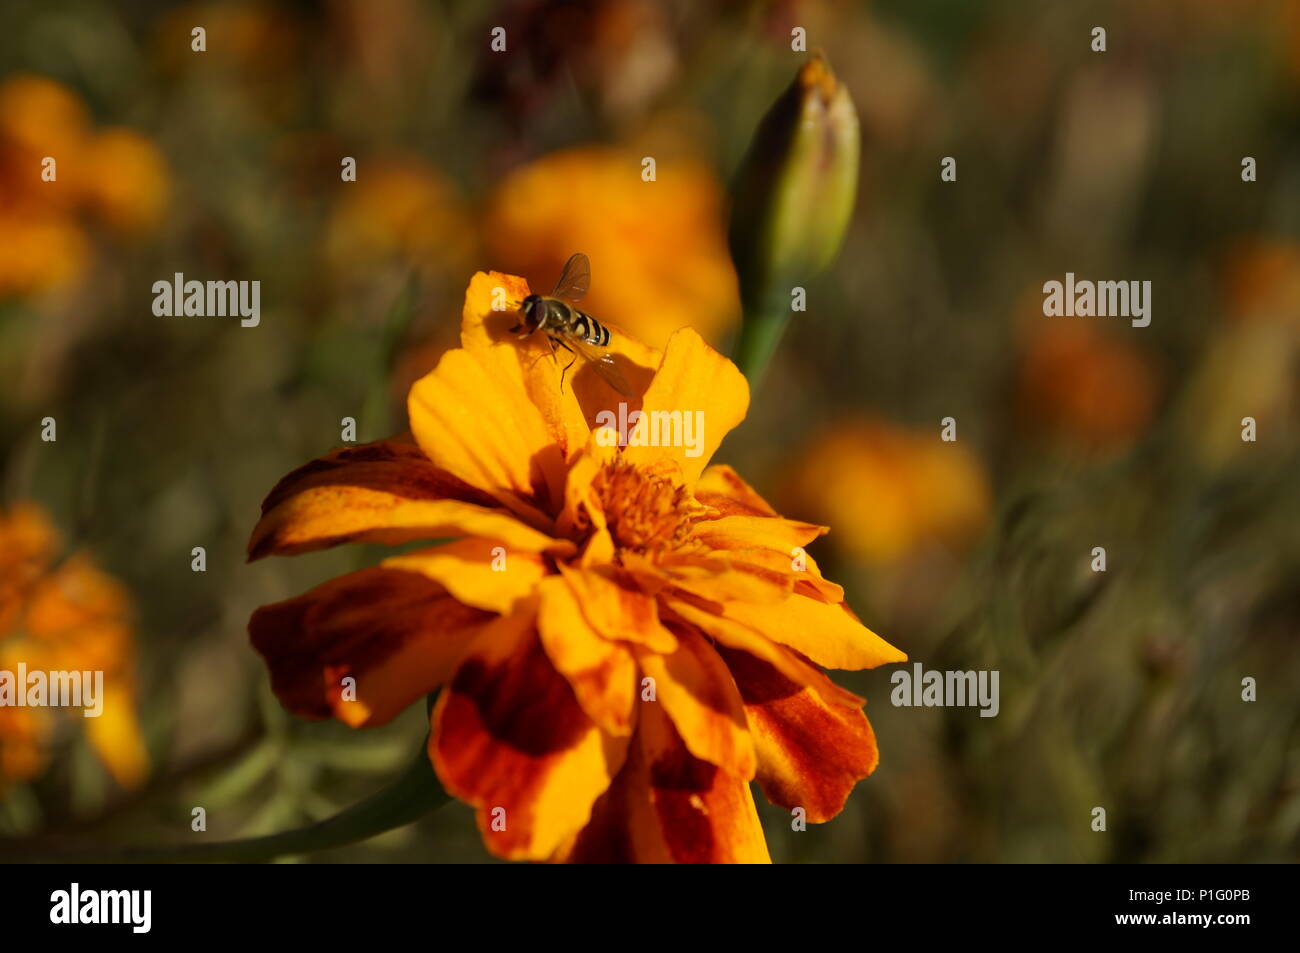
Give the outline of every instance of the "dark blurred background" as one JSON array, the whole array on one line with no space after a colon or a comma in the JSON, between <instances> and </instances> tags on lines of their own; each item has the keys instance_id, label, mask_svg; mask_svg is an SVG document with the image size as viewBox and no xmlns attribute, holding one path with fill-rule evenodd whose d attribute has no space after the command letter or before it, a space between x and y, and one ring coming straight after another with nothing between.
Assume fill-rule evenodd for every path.
<instances>
[{"instance_id":1,"label":"dark blurred background","mask_svg":"<svg viewBox=\"0 0 1300 953\"><path fill-rule=\"evenodd\" d=\"M36 503L60 534L59 555L88 552L132 601L136 706L149 770L127 785L113 781L75 725L50 731L41 770L0 782L0 836L99 844L184 841L193 805L206 806L210 836L252 836L322 818L372 791L407 761L426 729L419 709L372 733L292 719L278 708L244 628L251 610L377 558L355 548L245 566L244 547L262 498L281 474L339 444L341 418L355 417L361 442L404 429L404 392L456 338L464 289L474 270L499 269L547 287L574 250L592 258L591 312L656 344L685 323L727 348L741 315L726 243L727 184L760 117L806 57L789 46L795 26L825 52L859 109L864 144L857 211L837 265L813 285L742 425L719 454L788 514L833 527L813 551L866 623L927 668L1000 670L1001 712L891 707L889 669L836 676L868 699L882 762L832 823L794 834L783 812L761 805L776 861L1295 861L1300 843L1300 454L1296 369L1300 330L1300 4L1281 0L743 2L221 2L189 4L13 1L0 16L0 483L5 507ZM455 803L411 828L315 860L486 861L469 809ZM152 284L173 276L261 281L261 323L154 316ZM1042 283L1077 277L1153 282L1152 323L1042 315ZM59 156L57 183L38 180L43 155ZM957 158L957 182L940 181L942 157ZM645 155L658 160L653 187L638 176ZM357 159L357 182L340 181L342 157ZM1091 831L1093 807L1107 808L1107 834ZM206 547L207 572L191 571L192 547ZM939 440L942 418L956 419L957 442ZM506 28L507 52L490 51L494 26ZM57 443L40 440L44 417L57 419ZM1241 181L1244 156L1257 160L1258 182ZM1092 27L1106 27L1107 51L1092 51ZM1107 549L1107 572L1090 570L1095 546ZM1258 679L1258 701L1242 701L1244 677ZM191 51L193 27L205 27L207 52ZM1245 416L1257 420L1258 441L1240 439Z\"/></svg>"}]
</instances>

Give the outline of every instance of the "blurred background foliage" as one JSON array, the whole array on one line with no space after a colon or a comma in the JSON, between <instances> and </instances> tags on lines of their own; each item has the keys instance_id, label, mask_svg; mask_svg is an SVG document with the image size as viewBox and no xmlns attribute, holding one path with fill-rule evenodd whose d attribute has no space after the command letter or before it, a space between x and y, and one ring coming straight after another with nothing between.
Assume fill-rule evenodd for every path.
<instances>
[{"instance_id":1,"label":"blurred background foliage","mask_svg":"<svg viewBox=\"0 0 1300 953\"><path fill-rule=\"evenodd\" d=\"M794 834L782 812L762 806L774 858L783 861L1295 861L1300 843L1300 454L1296 371L1300 324L1300 5L1286 0L1131 0L1087 3L789 0L700 4L685 0L217 2L16 1L5 4L0 44L0 486L9 513L35 502L59 536L58 558L90 554L132 603L136 705L149 771L121 785L70 721L43 728L43 755L0 787L0 834L28 845L185 841L193 805L208 809L208 838L266 833L325 816L375 789L404 764L426 728L419 709L372 733L288 718L273 700L244 628L251 610L375 559L353 548L246 567L243 549L261 499L281 474L339 443L341 418L354 416L363 442L404 428L404 392L456 338L463 290L474 269L513 271L546 289L574 250L592 258L591 312L656 344L684 323L727 347L741 311L725 241L728 182L760 117L805 58L789 49L794 26L825 51L858 107L863 140L857 209L838 263L811 286L744 424L721 453L787 514L833 526L814 552L868 624L928 668L1000 670L1002 712L892 708L888 669L840 677L867 697L883 760L834 822ZM415 826L316 860L485 861L469 810L455 803ZM1069 270L1081 278L1152 280L1153 323L1143 330L1115 318L1044 318L1041 285ZM178 271L188 278L261 280L262 325L153 316L151 284ZM43 155L58 156L58 182L39 182ZM489 51L491 27L506 27L508 52ZM957 182L940 182L941 157L957 157ZM1108 833L1090 831L1092 807L1108 809ZM357 158L357 182L340 182L341 157ZM1258 160L1259 182L1241 181L1242 156ZM191 572L191 547L207 548L207 572ZM639 179L644 155L657 158L657 183ZM1108 572L1091 572L1092 547L1106 547ZM1258 702L1240 700L1245 676L1259 679ZM1258 442L1239 439L1244 416L1258 420ZM192 27L207 29L207 52L190 51ZM1095 25L1108 29L1107 52L1089 49ZM952 416L959 440L939 441L940 419ZM40 441L45 416L57 418L57 443Z\"/></svg>"}]
</instances>

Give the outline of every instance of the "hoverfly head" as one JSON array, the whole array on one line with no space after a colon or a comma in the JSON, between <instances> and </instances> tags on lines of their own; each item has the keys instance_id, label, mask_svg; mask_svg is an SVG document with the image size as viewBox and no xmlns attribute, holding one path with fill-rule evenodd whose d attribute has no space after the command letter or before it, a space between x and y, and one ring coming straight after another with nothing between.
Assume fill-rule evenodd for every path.
<instances>
[{"instance_id":1,"label":"hoverfly head","mask_svg":"<svg viewBox=\"0 0 1300 953\"><path fill-rule=\"evenodd\" d=\"M531 294L524 299L521 308L523 321L529 328L535 330L542 325L546 311L546 305L541 295Z\"/></svg>"}]
</instances>

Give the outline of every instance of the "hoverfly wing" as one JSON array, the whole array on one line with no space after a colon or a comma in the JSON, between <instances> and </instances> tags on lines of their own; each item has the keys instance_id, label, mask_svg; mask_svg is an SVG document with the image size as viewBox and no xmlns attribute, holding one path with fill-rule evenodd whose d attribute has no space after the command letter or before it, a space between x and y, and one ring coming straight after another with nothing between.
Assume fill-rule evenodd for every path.
<instances>
[{"instance_id":1,"label":"hoverfly wing","mask_svg":"<svg viewBox=\"0 0 1300 953\"><path fill-rule=\"evenodd\" d=\"M635 395L615 360L613 353L598 347L577 336L565 338L565 343L571 347L610 387L625 397L631 398Z\"/></svg>"},{"instance_id":2,"label":"hoverfly wing","mask_svg":"<svg viewBox=\"0 0 1300 953\"><path fill-rule=\"evenodd\" d=\"M577 303L589 290L591 278L589 258L583 253L575 253L568 260L550 297L561 298Z\"/></svg>"}]
</instances>

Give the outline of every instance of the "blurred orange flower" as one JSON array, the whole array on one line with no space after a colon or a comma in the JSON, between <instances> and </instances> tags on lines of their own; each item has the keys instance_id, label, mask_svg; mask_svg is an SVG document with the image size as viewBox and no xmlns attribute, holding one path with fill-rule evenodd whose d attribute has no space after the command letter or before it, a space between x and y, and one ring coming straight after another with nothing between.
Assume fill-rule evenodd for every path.
<instances>
[{"instance_id":1,"label":"blurred orange flower","mask_svg":"<svg viewBox=\"0 0 1300 953\"><path fill-rule=\"evenodd\" d=\"M42 76L16 75L0 83L0 236L8 252L0 263L0 296L30 294L59 286L81 275L89 258L89 241L84 227L87 221L97 221L121 232L135 232L158 225L171 190L166 166L155 145L132 131L114 128L94 130L79 99L63 86ZM55 160L53 181L44 179L46 157Z\"/></svg>"},{"instance_id":2,"label":"blurred orange flower","mask_svg":"<svg viewBox=\"0 0 1300 953\"><path fill-rule=\"evenodd\" d=\"M89 257L88 240L75 220L61 216L42 215L31 209L14 210L0 208L0 240L4 243L5 253L0 256L0 298L33 293L64 284L81 274Z\"/></svg>"},{"instance_id":3,"label":"blurred orange flower","mask_svg":"<svg viewBox=\"0 0 1300 953\"><path fill-rule=\"evenodd\" d=\"M22 662L28 672L103 671L102 713L85 721L90 743L109 772L123 786L135 786L144 776L148 761L135 715L129 599L123 589L85 554L76 554L56 564L58 537L43 511L34 504L20 504L0 513L0 670L14 673ZM46 764L54 721L52 708L0 706L0 785L34 778Z\"/></svg>"},{"instance_id":4,"label":"blurred orange flower","mask_svg":"<svg viewBox=\"0 0 1300 953\"><path fill-rule=\"evenodd\" d=\"M396 260L421 268L440 266L452 270L472 256L472 223L451 182L433 166L418 157L392 156L358 161L357 181L346 184L332 215L327 236L327 253L332 265L350 273L362 273L382 262Z\"/></svg>"},{"instance_id":5,"label":"blurred orange flower","mask_svg":"<svg viewBox=\"0 0 1300 953\"><path fill-rule=\"evenodd\" d=\"M108 129L89 138L84 145L79 183L83 201L90 212L111 227L123 232L136 232L155 227L162 218L169 192L168 175L164 161L155 146L137 133L124 129Z\"/></svg>"},{"instance_id":6,"label":"blurred orange flower","mask_svg":"<svg viewBox=\"0 0 1300 953\"><path fill-rule=\"evenodd\" d=\"M1021 420L1031 429L1051 432L1076 447L1089 451L1116 452L1127 448L1146 430L1154 415L1157 399L1157 379L1152 366L1139 349L1117 336L1099 329L1095 321L1085 319L1036 324L1029 333L1019 378L1019 401Z\"/></svg>"},{"instance_id":7,"label":"blurred orange flower","mask_svg":"<svg viewBox=\"0 0 1300 953\"><path fill-rule=\"evenodd\" d=\"M1228 313L1233 320L1244 323L1262 323L1286 326L1300 334L1300 244L1286 240L1267 238L1257 238L1238 243L1228 254L1224 271L1224 295Z\"/></svg>"},{"instance_id":8,"label":"blurred orange flower","mask_svg":"<svg viewBox=\"0 0 1300 953\"><path fill-rule=\"evenodd\" d=\"M558 275L569 255L581 251L590 257L594 280L583 307L596 317L659 348L677 328L689 326L714 343L739 317L739 291L726 244L722 187L704 164L683 158L659 164L654 182L642 181L641 155L613 148L579 148L546 156L508 175L494 194L486 214L485 241L490 252L503 267L520 274Z\"/></svg>"},{"instance_id":9,"label":"blurred orange flower","mask_svg":"<svg viewBox=\"0 0 1300 953\"><path fill-rule=\"evenodd\" d=\"M341 449L288 474L269 494L249 545L250 558L305 552L352 541L396 543L454 537L455 541L399 555L253 613L249 631L284 706L307 717L336 717L352 726L378 725L445 683L432 715L428 755L447 790L475 807L487 849L504 858L579 861L767 861L767 849L748 783L755 778L771 801L819 823L838 813L855 783L875 769L878 751L860 699L834 685L820 666L861 670L906 658L861 624L811 560L793 558L826 528L781 517L729 467L707 463L724 436L747 413L748 387L738 370L689 328L674 333L661 353L623 335L612 341L643 416L621 450L595 422L621 398L584 365L560 383L561 368L540 335L522 342L508 332L518 312L492 310L500 291L514 308L530 293L522 278L493 272L474 275L466 294L460 344L409 391L412 436ZM699 451L647 440L653 413L703 413Z\"/></svg>"},{"instance_id":10,"label":"blurred orange flower","mask_svg":"<svg viewBox=\"0 0 1300 953\"><path fill-rule=\"evenodd\" d=\"M1241 439L1244 418L1252 417L1259 432L1268 435L1264 443L1285 450L1300 431L1300 307L1300 245L1285 239L1260 236L1237 242L1227 253L1222 270L1222 310L1229 321L1215 328L1182 395L1181 428L1202 463L1213 468L1254 457L1254 445Z\"/></svg>"},{"instance_id":11,"label":"blurred orange flower","mask_svg":"<svg viewBox=\"0 0 1300 953\"><path fill-rule=\"evenodd\" d=\"M0 86L0 140L3 144L6 170L5 188L35 189L39 184L39 160L45 156L75 155L89 130L89 121L83 105L73 93L61 84L41 76L21 74L6 79ZM19 164L30 164L27 174L20 174Z\"/></svg>"},{"instance_id":12,"label":"blurred orange flower","mask_svg":"<svg viewBox=\"0 0 1300 953\"><path fill-rule=\"evenodd\" d=\"M963 445L942 442L937 431L923 435L874 419L848 419L815 440L799 456L800 462L782 497L822 522L834 516L836 531L831 541L851 557L873 564L888 564L902 559L927 540L954 545L966 545L987 523L990 507L989 492L981 465Z\"/></svg>"}]
</instances>

